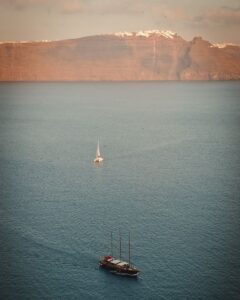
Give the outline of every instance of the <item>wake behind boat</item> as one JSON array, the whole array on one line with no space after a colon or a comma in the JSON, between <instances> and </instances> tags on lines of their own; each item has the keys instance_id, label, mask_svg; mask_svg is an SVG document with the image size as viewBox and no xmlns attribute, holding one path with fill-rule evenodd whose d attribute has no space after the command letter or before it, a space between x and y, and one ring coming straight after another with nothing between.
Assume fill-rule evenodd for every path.
<instances>
[{"instance_id":1,"label":"wake behind boat","mask_svg":"<svg viewBox=\"0 0 240 300\"><path fill-rule=\"evenodd\" d=\"M140 271L134 266L131 264L130 257L130 233L129 236L129 258L128 262L121 260L121 235L120 238L120 242L119 240L120 248L120 255L119 259L114 258L112 254L112 233L111 236L111 255L105 256L104 257L100 259L99 266L110 271L110 272L114 273L118 275L133 277L137 277Z\"/></svg>"},{"instance_id":2,"label":"wake behind boat","mask_svg":"<svg viewBox=\"0 0 240 300\"><path fill-rule=\"evenodd\" d=\"M94 163L99 163L103 161L103 157L101 157L100 151L99 140L98 140L96 152L96 158L94 159Z\"/></svg>"}]
</instances>

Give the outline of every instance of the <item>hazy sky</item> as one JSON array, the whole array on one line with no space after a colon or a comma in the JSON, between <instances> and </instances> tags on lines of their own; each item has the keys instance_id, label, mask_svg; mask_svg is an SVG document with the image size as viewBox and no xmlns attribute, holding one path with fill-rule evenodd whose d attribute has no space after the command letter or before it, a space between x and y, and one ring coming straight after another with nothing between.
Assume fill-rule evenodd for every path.
<instances>
[{"instance_id":1,"label":"hazy sky","mask_svg":"<svg viewBox=\"0 0 240 300\"><path fill-rule=\"evenodd\" d=\"M0 41L8 40L55 40L80 37L90 35L104 33L110 33L120 31L133 31L153 29L170 30L176 32L184 38L190 40L195 36L200 36L212 42L230 42L240 44L240 0L125 0L0 0Z\"/></svg>"}]
</instances>

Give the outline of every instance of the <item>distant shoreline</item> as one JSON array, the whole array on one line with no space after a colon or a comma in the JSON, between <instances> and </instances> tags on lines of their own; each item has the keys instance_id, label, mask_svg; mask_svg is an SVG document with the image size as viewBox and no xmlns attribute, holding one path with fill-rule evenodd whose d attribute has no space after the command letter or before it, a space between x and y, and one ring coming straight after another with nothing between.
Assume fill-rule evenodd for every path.
<instances>
[{"instance_id":1,"label":"distant shoreline","mask_svg":"<svg viewBox=\"0 0 240 300\"><path fill-rule=\"evenodd\" d=\"M228 80L144 80L140 81L135 80L129 81L84 81L60 81L56 80L50 81L6 81L0 81L0 84L9 83L9 84L22 83L41 83L45 84L46 83L60 83L58 84L65 83L78 83L82 84L89 83L89 84L94 83L100 83L98 84L105 83L110 83L108 84L115 83L162 83L209 83L213 82L217 83L226 82L239 82L240 80L240 79L232 79Z\"/></svg>"}]
</instances>

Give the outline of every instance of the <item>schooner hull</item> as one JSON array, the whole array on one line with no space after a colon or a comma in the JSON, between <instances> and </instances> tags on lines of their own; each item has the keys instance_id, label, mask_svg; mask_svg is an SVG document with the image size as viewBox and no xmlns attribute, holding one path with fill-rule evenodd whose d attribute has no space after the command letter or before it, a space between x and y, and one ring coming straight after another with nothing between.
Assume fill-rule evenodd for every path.
<instances>
[{"instance_id":1,"label":"schooner hull","mask_svg":"<svg viewBox=\"0 0 240 300\"><path fill-rule=\"evenodd\" d=\"M136 269L128 266L129 267L121 267L119 266L103 260L101 260L99 264L100 267L109 271L117 275L133 277L137 277L139 273L139 270Z\"/></svg>"}]
</instances>

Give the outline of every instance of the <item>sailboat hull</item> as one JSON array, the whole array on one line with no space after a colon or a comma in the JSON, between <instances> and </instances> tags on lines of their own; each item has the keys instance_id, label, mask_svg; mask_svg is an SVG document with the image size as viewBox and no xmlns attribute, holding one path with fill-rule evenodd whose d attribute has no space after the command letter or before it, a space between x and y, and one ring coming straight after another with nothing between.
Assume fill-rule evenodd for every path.
<instances>
[{"instance_id":1,"label":"sailboat hull","mask_svg":"<svg viewBox=\"0 0 240 300\"><path fill-rule=\"evenodd\" d=\"M99 163L103 161L103 158L102 157L98 157L94 159L95 164L96 163Z\"/></svg>"}]
</instances>

